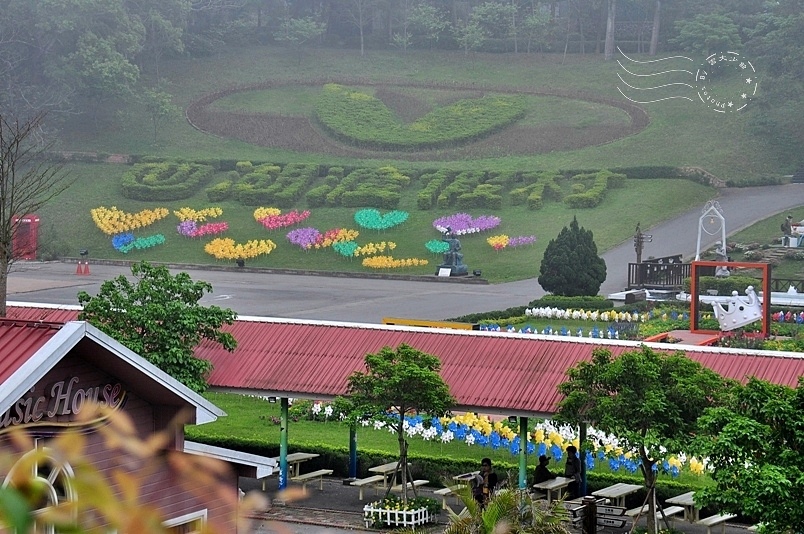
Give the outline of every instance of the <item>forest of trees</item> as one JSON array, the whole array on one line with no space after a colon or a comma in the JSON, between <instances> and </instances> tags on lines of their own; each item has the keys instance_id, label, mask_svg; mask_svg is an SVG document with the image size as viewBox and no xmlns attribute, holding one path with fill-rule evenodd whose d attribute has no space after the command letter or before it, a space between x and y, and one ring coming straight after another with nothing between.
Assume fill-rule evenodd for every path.
<instances>
[{"instance_id":1,"label":"forest of trees","mask_svg":"<svg viewBox=\"0 0 804 534\"><path fill-rule=\"evenodd\" d=\"M804 116L804 0L538 0L0 0L0 109L22 118L49 110L51 120L65 114L96 113L104 102L136 98L156 117L170 111L167 96L160 83L160 68L165 58L206 56L225 46L244 46L277 43L292 47L317 46L359 49L362 55L378 49L415 50L445 49L469 52L595 54L611 59L617 46L634 53L661 54L679 51L697 55L729 48L752 58L765 75L762 93L750 112L756 114L755 128L791 142L792 147L804 145L804 134L794 118Z\"/></svg>"}]
</instances>

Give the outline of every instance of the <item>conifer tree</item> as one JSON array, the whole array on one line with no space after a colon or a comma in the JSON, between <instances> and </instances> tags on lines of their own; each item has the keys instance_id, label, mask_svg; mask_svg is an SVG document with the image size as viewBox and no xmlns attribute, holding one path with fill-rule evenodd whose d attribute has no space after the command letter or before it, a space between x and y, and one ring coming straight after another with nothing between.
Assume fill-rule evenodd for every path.
<instances>
[{"instance_id":1,"label":"conifer tree","mask_svg":"<svg viewBox=\"0 0 804 534\"><path fill-rule=\"evenodd\" d=\"M604 260L599 256L592 232L579 226L575 216L569 227L564 227L556 238L550 241L546 248L540 268L539 283L545 291L558 295L571 296L587 296L596 295L606 277L606 265Z\"/></svg>"}]
</instances>

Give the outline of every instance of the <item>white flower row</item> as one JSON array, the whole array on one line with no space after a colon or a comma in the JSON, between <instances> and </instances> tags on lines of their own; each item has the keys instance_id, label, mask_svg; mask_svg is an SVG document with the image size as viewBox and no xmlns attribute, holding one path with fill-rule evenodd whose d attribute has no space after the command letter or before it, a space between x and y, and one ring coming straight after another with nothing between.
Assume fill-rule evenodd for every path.
<instances>
[{"instance_id":1,"label":"white flower row","mask_svg":"<svg viewBox=\"0 0 804 534\"><path fill-rule=\"evenodd\" d=\"M626 312L606 311L602 312L596 311L590 311L545 307L538 308L525 308L525 315L530 317L543 318L568 319L610 322L644 322L648 320L647 314L641 314Z\"/></svg>"}]
</instances>

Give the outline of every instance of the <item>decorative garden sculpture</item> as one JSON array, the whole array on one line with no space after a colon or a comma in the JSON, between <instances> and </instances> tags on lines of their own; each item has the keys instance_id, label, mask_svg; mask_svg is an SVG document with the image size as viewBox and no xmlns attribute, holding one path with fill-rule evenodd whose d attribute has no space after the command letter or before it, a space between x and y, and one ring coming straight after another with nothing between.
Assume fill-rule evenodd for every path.
<instances>
[{"instance_id":1,"label":"decorative garden sculpture","mask_svg":"<svg viewBox=\"0 0 804 534\"><path fill-rule=\"evenodd\" d=\"M452 231L450 227L447 228L442 241L449 243L449 250L444 255L444 259L443 264L439 265L439 269L450 269L450 276L459 276L468 275L468 267L463 262L463 254L460 252L461 246L460 242Z\"/></svg>"}]
</instances>

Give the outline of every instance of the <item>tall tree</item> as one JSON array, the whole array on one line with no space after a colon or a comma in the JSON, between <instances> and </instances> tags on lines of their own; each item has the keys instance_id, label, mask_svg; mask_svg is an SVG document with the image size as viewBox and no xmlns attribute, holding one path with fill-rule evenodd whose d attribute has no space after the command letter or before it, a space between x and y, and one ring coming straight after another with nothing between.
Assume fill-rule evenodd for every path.
<instances>
[{"instance_id":1,"label":"tall tree","mask_svg":"<svg viewBox=\"0 0 804 534\"><path fill-rule=\"evenodd\" d=\"M165 124L178 114L179 109L172 101L172 95L158 88L154 90L146 89L140 94L140 99L148 116L151 120L153 128L153 142L157 143L159 128Z\"/></svg>"},{"instance_id":2,"label":"tall tree","mask_svg":"<svg viewBox=\"0 0 804 534\"><path fill-rule=\"evenodd\" d=\"M625 352L615 359L608 349L598 348L593 351L591 361L579 363L567 372L569 379L558 387L564 398L560 403L557 418L575 424L591 423L600 430L619 436L621 445L627 450L636 451L640 459L644 481L649 492L654 492L657 473L654 468L661 471L660 448L672 455L691 450L699 416L707 409L724 402L731 384L711 370L688 358L683 353L667 354L644 347L638 350ZM653 496L649 496L648 532L654 532L656 519Z\"/></svg>"},{"instance_id":3,"label":"tall tree","mask_svg":"<svg viewBox=\"0 0 804 534\"><path fill-rule=\"evenodd\" d=\"M650 46L649 51L649 56L656 56L658 49L658 44L661 21L661 0L655 0L655 4Z\"/></svg>"},{"instance_id":4,"label":"tall tree","mask_svg":"<svg viewBox=\"0 0 804 534\"><path fill-rule=\"evenodd\" d=\"M301 64L302 52L302 47L306 44L318 38L325 33L326 27L323 23L317 22L313 17L303 17L301 18L287 18L283 20L279 30L275 32L274 37L277 41L285 43L297 51L298 59L298 63Z\"/></svg>"},{"instance_id":5,"label":"tall tree","mask_svg":"<svg viewBox=\"0 0 804 534\"><path fill-rule=\"evenodd\" d=\"M796 532L804 523L804 504L798 497L804 494L804 469L800 463L804 451L804 377L800 377L797 389L772 384L753 378L744 386L740 386L727 406L709 410L701 419L702 428L707 435L702 452L708 457L714 486L706 488L695 496L702 506L710 505L725 512L740 513L764 524L763 533Z\"/></svg>"},{"instance_id":6,"label":"tall tree","mask_svg":"<svg viewBox=\"0 0 804 534\"><path fill-rule=\"evenodd\" d=\"M412 35L417 36L429 44L432 49L433 44L437 43L442 34L449 28L450 24L443 12L437 8L426 3L420 3L412 8L409 16Z\"/></svg>"},{"instance_id":7,"label":"tall tree","mask_svg":"<svg viewBox=\"0 0 804 534\"><path fill-rule=\"evenodd\" d=\"M616 8L616 0L607 0L607 16L606 31L604 51L604 60L607 61L613 59L614 55L615 43Z\"/></svg>"},{"instance_id":8,"label":"tall tree","mask_svg":"<svg viewBox=\"0 0 804 534\"><path fill-rule=\"evenodd\" d=\"M347 22L352 25L358 30L360 43L360 52L361 58L365 53L365 33L373 12L375 0L342 0L343 14Z\"/></svg>"},{"instance_id":9,"label":"tall tree","mask_svg":"<svg viewBox=\"0 0 804 534\"><path fill-rule=\"evenodd\" d=\"M441 363L437 357L420 351L404 343L395 348L385 347L375 354L368 353L365 357L366 372L355 372L348 377L348 391L357 414L370 414L375 417L385 418L395 428L399 445L400 458L399 462L403 487L403 501L407 500L408 463L407 456L408 443L405 438L404 415L410 412L426 413L430 417L440 417L447 413L455 403L455 399L450 395L448 386L439 374ZM415 485L412 492L416 495Z\"/></svg>"},{"instance_id":10,"label":"tall tree","mask_svg":"<svg viewBox=\"0 0 804 534\"><path fill-rule=\"evenodd\" d=\"M145 261L131 266L134 284L125 275L103 282L97 295L92 296L82 290L78 295L78 301L84 308L78 319L87 321L195 391L202 392L207 388L206 377L211 368L210 362L195 357L194 350L204 339L218 343L231 353L238 345L232 334L221 331L222 325L232 325L237 315L232 310L211 306L206 307L198 304L204 294L212 291L212 286L206 282L194 282L187 273L182 272L173 276L165 266L153 266Z\"/></svg>"},{"instance_id":11,"label":"tall tree","mask_svg":"<svg viewBox=\"0 0 804 534\"><path fill-rule=\"evenodd\" d=\"M22 120L0 113L0 316L6 316L6 306L8 275L16 257L13 248L13 240L23 216L35 212L66 189L70 184L61 166L49 163L44 156L51 146L41 138L44 114L39 114L27 120Z\"/></svg>"},{"instance_id":12,"label":"tall tree","mask_svg":"<svg viewBox=\"0 0 804 534\"><path fill-rule=\"evenodd\" d=\"M599 256L592 232L579 226L575 216L569 227L564 227L556 239L551 240L546 247L540 268L540 273L538 280L543 289L558 295L575 296L596 295L606 277L606 265L604 260Z\"/></svg>"}]
</instances>

